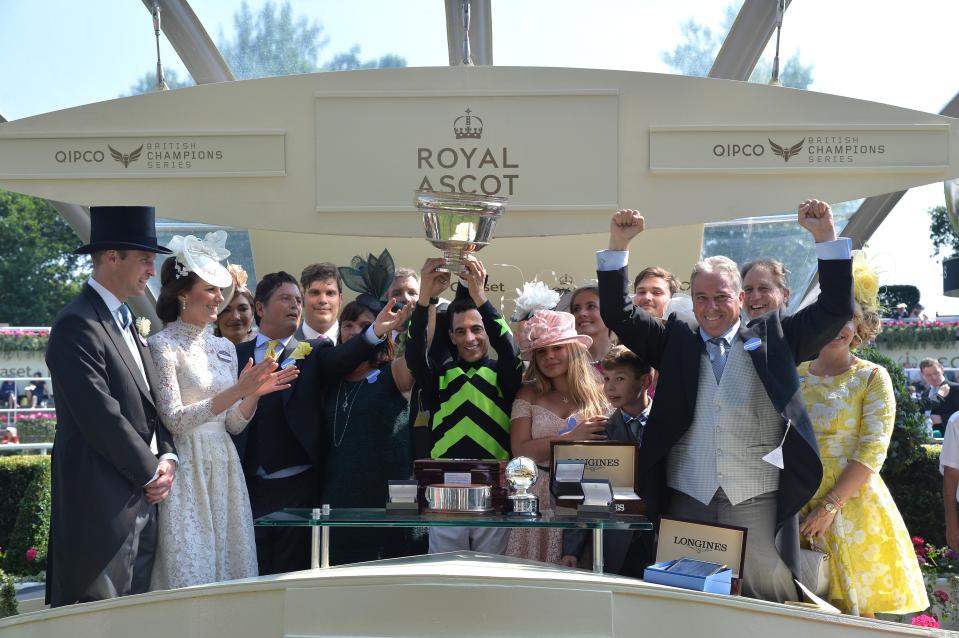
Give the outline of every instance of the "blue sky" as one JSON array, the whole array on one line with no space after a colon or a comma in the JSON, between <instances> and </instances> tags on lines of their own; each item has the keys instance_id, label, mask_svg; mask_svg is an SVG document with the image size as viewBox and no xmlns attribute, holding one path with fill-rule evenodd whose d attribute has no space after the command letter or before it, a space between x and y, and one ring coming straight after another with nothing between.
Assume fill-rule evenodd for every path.
<instances>
[{"instance_id":1,"label":"blue sky","mask_svg":"<svg viewBox=\"0 0 959 638\"><path fill-rule=\"evenodd\" d=\"M800 50L803 61L814 65L812 90L887 103L935 113L959 90L953 71L955 59L953 25L959 23L959 4L953 0L838 2L831 0L794 0L786 14L782 37L783 57ZM123 95L156 62L151 16L142 3L135 0L0 0L0 114L10 120ZM715 28L722 22L726 3L713 0L637 0L575 1L492 0L494 64L502 65L561 66L668 72L659 55L679 41L681 24L690 17ZM322 23L330 41L321 57L322 61L358 43L363 59L396 52L414 66L447 65L443 0L299 0L292 3L294 13ZM941 296L941 271L928 239L928 207L943 203L942 185L937 184L911 190L869 243L870 254L882 270L884 283L914 283L920 287L928 311L959 314L959 301ZM232 33L232 18L240 0L194 0L191 4L215 41ZM166 67L187 74L172 48L162 39L161 53ZM248 4L255 12L265 0L251 0ZM764 54L771 59L772 42Z\"/></svg>"}]
</instances>

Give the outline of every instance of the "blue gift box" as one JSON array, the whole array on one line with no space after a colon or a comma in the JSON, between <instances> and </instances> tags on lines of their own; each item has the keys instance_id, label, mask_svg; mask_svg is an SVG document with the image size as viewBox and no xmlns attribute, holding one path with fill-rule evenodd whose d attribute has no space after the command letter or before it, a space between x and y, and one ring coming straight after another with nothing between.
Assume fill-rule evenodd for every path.
<instances>
[{"instance_id":1,"label":"blue gift box","mask_svg":"<svg viewBox=\"0 0 959 638\"><path fill-rule=\"evenodd\" d=\"M713 574L706 576L698 576L669 571L666 570L680 559L653 564L647 567L644 572L644 581L687 589L728 595L731 593L732 573L731 569L725 568Z\"/></svg>"}]
</instances>

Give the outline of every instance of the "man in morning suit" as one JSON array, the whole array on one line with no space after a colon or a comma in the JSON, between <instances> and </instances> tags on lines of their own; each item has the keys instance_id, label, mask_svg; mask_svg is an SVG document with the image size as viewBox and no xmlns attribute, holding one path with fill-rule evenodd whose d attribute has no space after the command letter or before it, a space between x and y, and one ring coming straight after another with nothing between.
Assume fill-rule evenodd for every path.
<instances>
[{"instance_id":1,"label":"man in morning suit","mask_svg":"<svg viewBox=\"0 0 959 638\"><path fill-rule=\"evenodd\" d=\"M655 401L644 434L640 455L641 492L653 521L662 515L741 526L748 528L743 590L746 595L771 601L800 600L792 575L799 573L798 511L815 494L823 474L815 438L800 395L796 363L814 358L853 315L852 277L849 241L836 238L830 207L826 203L808 199L799 206L799 223L815 237L822 294L814 304L786 318L772 311L744 325L740 318L744 296L737 265L726 257L712 257L697 263L690 277L696 326L691 326L672 314L664 324L633 305L627 287L628 243L644 229L645 220L637 210L620 210L611 221L609 250L598 253L600 302L602 319L625 345L660 372Z\"/></svg>"},{"instance_id":2,"label":"man in morning suit","mask_svg":"<svg viewBox=\"0 0 959 638\"><path fill-rule=\"evenodd\" d=\"M242 463L250 497L253 517L260 517L284 508L310 508L319 506L327 449L327 437L322 402L326 382L340 378L368 358L384 335L406 321L411 309L392 313L393 303L389 303L363 335L335 348L327 338L299 342L294 335L300 320L303 304L302 288L293 276L282 271L265 275L258 284L254 295L255 315L259 329L257 339L236 345L240 368L252 357L257 364L267 356L275 358L281 366L296 365L300 368L299 378L291 388L262 397L252 421L234 440ZM259 574L267 574L301 570L310 568L310 535L307 527L257 527L255 533Z\"/></svg>"},{"instance_id":3,"label":"man in morning suit","mask_svg":"<svg viewBox=\"0 0 959 638\"><path fill-rule=\"evenodd\" d=\"M959 410L959 384L950 381L945 378L945 372L941 363L937 359L927 358L920 361L919 366L920 373L927 386L922 393L920 400L923 410L931 412L932 423L938 426L945 436L946 427L951 416Z\"/></svg>"},{"instance_id":4,"label":"man in morning suit","mask_svg":"<svg viewBox=\"0 0 959 638\"><path fill-rule=\"evenodd\" d=\"M56 392L57 427L52 455L52 506L46 588L47 603L56 606L146 592L149 586L156 543L156 504L167 497L175 475L177 459L171 436L158 418L153 393L157 382L150 353L125 302L129 296L141 295L155 271L155 253L170 254L169 250L157 244L153 208L138 206L91 207L91 241L75 253L92 255L93 273L79 295L55 317L45 357Z\"/></svg>"}]
</instances>

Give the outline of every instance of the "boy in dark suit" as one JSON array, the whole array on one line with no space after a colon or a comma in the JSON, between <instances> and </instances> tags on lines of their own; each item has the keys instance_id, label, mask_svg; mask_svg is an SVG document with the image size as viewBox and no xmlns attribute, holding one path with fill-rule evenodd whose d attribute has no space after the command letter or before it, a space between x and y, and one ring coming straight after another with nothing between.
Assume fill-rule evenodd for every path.
<instances>
[{"instance_id":1,"label":"boy in dark suit","mask_svg":"<svg viewBox=\"0 0 959 638\"><path fill-rule=\"evenodd\" d=\"M652 404L648 391L652 380L651 367L643 362L635 353L622 346L614 346L602 362L605 397L616 410L606 422L606 434L609 441L620 441L641 444L643 432ZM652 532L604 531L603 560L606 572L641 578L645 567L651 562L653 545ZM563 556L560 563L570 567L577 566L587 539L587 532L583 530L565 530L563 537Z\"/></svg>"}]
</instances>

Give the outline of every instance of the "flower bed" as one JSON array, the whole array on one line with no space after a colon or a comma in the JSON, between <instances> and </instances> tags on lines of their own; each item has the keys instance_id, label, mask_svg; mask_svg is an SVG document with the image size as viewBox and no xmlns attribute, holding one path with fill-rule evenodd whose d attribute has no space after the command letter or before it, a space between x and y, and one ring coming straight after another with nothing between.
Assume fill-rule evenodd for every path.
<instances>
[{"instance_id":1,"label":"flower bed","mask_svg":"<svg viewBox=\"0 0 959 638\"><path fill-rule=\"evenodd\" d=\"M38 351L42 352L46 350L50 332L49 328L0 328L0 352L19 351Z\"/></svg>"},{"instance_id":2,"label":"flower bed","mask_svg":"<svg viewBox=\"0 0 959 638\"><path fill-rule=\"evenodd\" d=\"M55 412L34 412L27 415L18 415L15 419L13 413L0 414L0 429L9 425L16 427L19 443L48 443L53 442L56 428L56 417Z\"/></svg>"},{"instance_id":3,"label":"flower bed","mask_svg":"<svg viewBox=\"0 0 959 638\"><path fill-rule=\"evenodd\" d=\"M882 346L890 348L912 348L920 346L942 346L950 344L956 341L959 330L959 322L923 321L893 321L883 321L882 330L876 338L876 343Z\"/></svg>"},{"instance_id":4,"label":"flower bed","mask_svg":"<svg viewBox=\"0 0 959 638\"><path fill-rule=\"evenodd\" d=\"M923 573L930 605L926 612L944 627L954 628L959 620L957 605L959 601L959 553L948 547L939 547L927 542L921 537L915 535L912 539L918 561Z\"/></svg>"}]
</instances>

